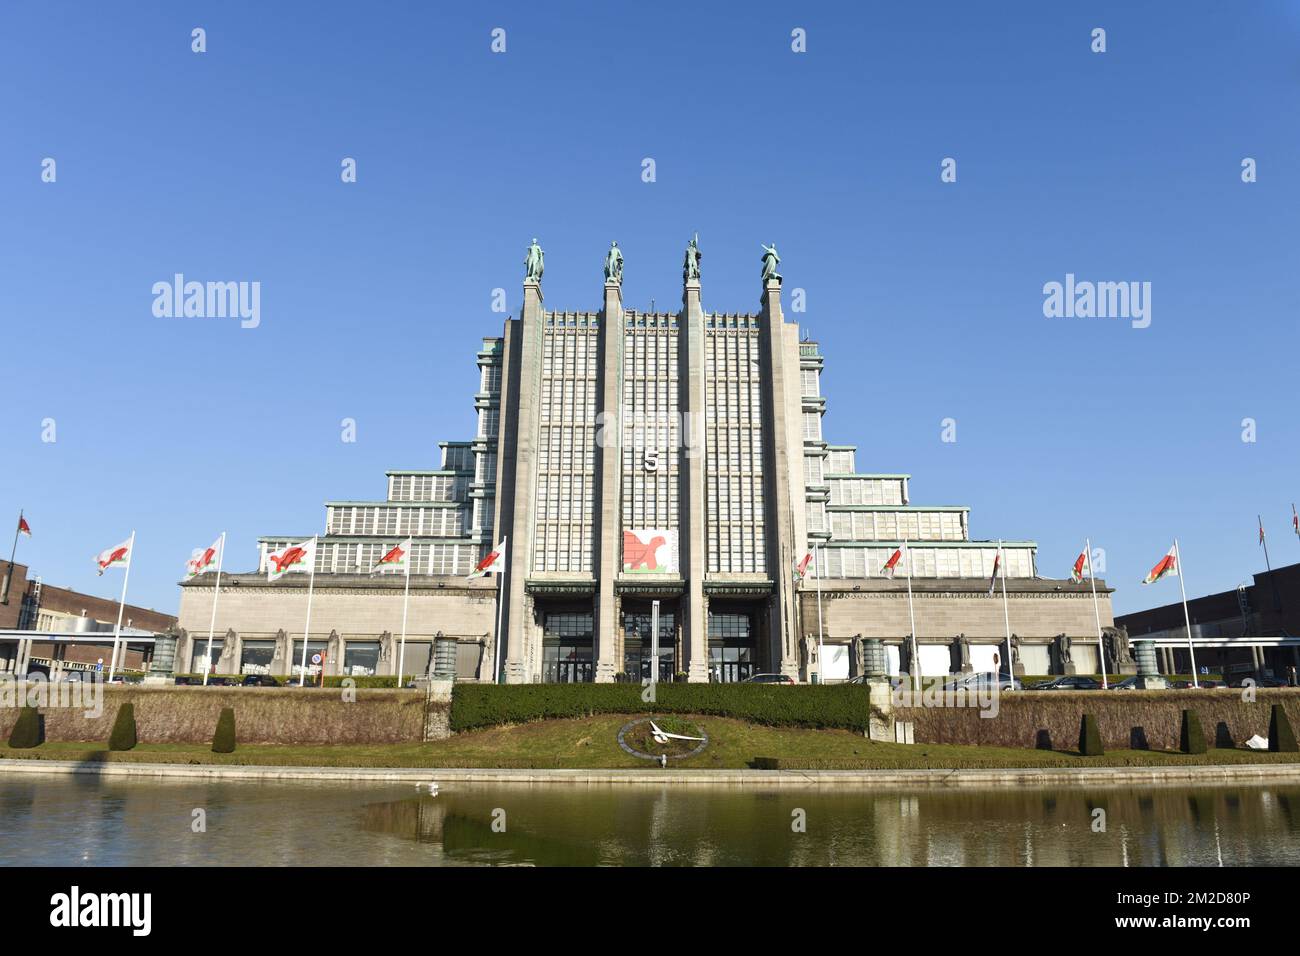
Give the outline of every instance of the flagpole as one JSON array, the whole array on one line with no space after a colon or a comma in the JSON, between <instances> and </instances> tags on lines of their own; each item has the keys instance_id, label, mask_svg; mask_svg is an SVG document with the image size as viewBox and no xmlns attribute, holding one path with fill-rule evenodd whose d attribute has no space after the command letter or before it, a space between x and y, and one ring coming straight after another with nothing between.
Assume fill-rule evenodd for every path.
<instances>
[{"instance_id":1,"label":"flagpole","mask_svg":"<svg viewBox=\"0 0 1300 956\"><path fill-rule=\"evenodd\" d=\"M208 686L209 674L212 669L212 651L214 636L215 622L224 554L224 548L226 540L226 532L223 531L219 546L217 574L214 590L214 596L211 614L206 656L207 662L205 669L203 685Z\"/></svg>"},{"instance_id":2,"label":"flagpole","mask_svg":"<svg viewBox=\"0 0 1300 956\"><path fill-rule=\"evenodd\" d=\"M1108 689L1108 685L1103 637L1099 614L1099 605L1096 591L1095 578L1091 561L1091 551L1090 538L1086 538L1086 550L1088 570L1091 585L1098 639L1098 647L1103 689Z\"/></svg>"},{"instance_id":3,"label":"flagpole","mask_svg":"<svg viewBox=\"0 0 1300 956\"><path fill-rule=\"evenodd\" d=\"M1272 578L1271 563L1269 557L1267 546L1266 536L1262 527L1262 516L1257 515L1257 519L1259 523L1260 537L1260 542L1263 547L1267 570L1273 593L1274 601L1274 608L1277 612L1281 610L1281 600L1277 585L1276 580Z\"/></svg>"},{"instance_id":4,"label":"flagpole","mask_svg":"<svg viewBox=\"0 0 1300 956\"><path fill-rule=\"evenodd\" d=\"M496 632L493 647L493 683L501 683L499 670L500 658L500 648L502 637L502 614L504 606L504 580L505 574L504 570L497 576L498 584L498 608Z\"/></svg>"},{"instance_id":5,"label":"flagpole","mask_svg":"<svg viewBox=\"0 0 1300 956\"><path fill-rule=\"evenodd\" d=\"M917 641L910 567L911 562L910 549L906 538L903 538L903 547L905 554L905 567L907 575L907 581L910 627L911 627L913 686L914 691L920 691L920 665Z\"/></svg>"},{"instance_id":6,"label":"flagpole","mask_svg":"<svg viewBox=\"0 0 1300 956\"><path fill-rule=\"evenodd\" d=\"M399 645L398 678L396 686L399 690L403 685L402 681L404 668L404 652L407 629L409 599L410 569L413 559L413 543L407 553L404 595L401 638ZM436 651L436 641L432 651L436 657ZM432 559L432 545L429 558Z\"/></svg>"},{"instance_id":7,"label":"flagpole","mask_svg":"<svg viewBox=\"0 0 1300 956\"><path fill-rule=\"evenodd\" d=\"M1194 649L1184 582L1184 570L1178 541L1175 537L1174 546L1177 573L1180 583L1180 589L1184 610L1187 630L1190 662L1194 688L1199 688L1199 683L1194 654Z\"/></svg>"},{"instance_id":8,"label":"flagpole","mask_svg":"<svg viewBox=\"0 0 1300 956\"><path fill-rule=\"evenodd\" d=\"M314 536L309 573L309 588L303 646L303 651L301 656L299 688L303 687L305 683L305 676L310 628L312 601L314 590L314 572L316 561L316 540Z\"/></svg>"},{"instance_id":9,"label":"flagpole","mask_svg":"<svg viewBox=\"0 0 1300 956\"><path fill-rule=\"evenodd\" d=\"M20 509L19 521L15 531L14 540L8 567L5 574L3 588L3 595L0 599L0 605L8 605L9 599L10 586L13 574L14 562L16 555L16 548L21 531L23 520L23 510Z\"/></svg>"},{"instance_id":10,"label":"flagpole","mask_svg":"<svg viewBox=\"0 0 1300 956\"><path fill-rule=\"evenodd\" d=\"M136 533L133 529L128 548L127 564L124 573L123 584L119 606L119 612L115 626L113 652L110 663L109 683L114 680L120 643L120 633L130 571L134 555L134 542Z\"/></svg>"},{"instance_id":11,"label":"flagpole","mask_svg":"<svg viewBox=\"0 0 1300 956\"><path fill-rule=\"evenodd\" d=\"M816 568L817 586L818 634L818 666L817 671L819 683L825 683L824 666L824 637L820 583L822 574L820 560L821 545L819 543L814 546L814 560Z\"/></svg>"},{"instance_id":12,"label":"flagpole","mask_svg":"<svg viewBox=\"0 0 1300 956\"><path fill-rule=\"evenodd\" d=\"M1009 623L1009 607L1006 586L1006 561L1001 561L1001 580L1004 611L1004 619L1006 638L1007 665L1010 680L1009 687L1014 688L1014 676L1011 645L1011 635ZM995 674L995 682L1000 688L1000 674ZM1003 552L1003 541L999 538L999 553Z\"/></svg>"}]
</instances>

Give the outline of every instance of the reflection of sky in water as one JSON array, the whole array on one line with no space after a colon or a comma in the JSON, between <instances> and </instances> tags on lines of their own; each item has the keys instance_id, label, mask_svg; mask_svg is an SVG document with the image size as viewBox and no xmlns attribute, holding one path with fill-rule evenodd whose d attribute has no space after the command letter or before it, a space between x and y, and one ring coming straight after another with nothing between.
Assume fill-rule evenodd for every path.
<instances>
[{"instance_id":1,"label":"reflection of sky in water","mask_svg":"<svg viewBox=\"0 0 1300 956\"><path fill-rule=\"evenodd\" d=\"M759 790L705 787L444 785L436 798L411 785L265 784L207 781L122 781L50 776L0 778L0 814L10 838L0 845L1 865L787 865L1239 866L1300 863L1300 786L1055 790L873 790L864 788ZM194 809L207 813L207 833L191 832ZM793 832L794 811L803 810L807 832ZM1092 830L1096 810L1104 811L1105 833ZM498 811L504 811L505 833L493 829Z\"/></svg>"}]
</instances>

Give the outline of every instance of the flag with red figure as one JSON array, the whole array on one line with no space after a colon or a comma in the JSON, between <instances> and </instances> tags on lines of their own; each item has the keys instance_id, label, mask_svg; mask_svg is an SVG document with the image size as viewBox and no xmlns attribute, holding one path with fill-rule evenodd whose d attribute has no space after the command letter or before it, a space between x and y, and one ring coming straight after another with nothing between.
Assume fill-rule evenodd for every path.
<instances>
[{"instance_id":1,"label":"flag with red figure","mask_svg":"<svg viewBox=\"0 0 1300 956\"><path fill-rule=\"evenodd\" d=\"M268 552L266 568L269 581L274 581L288 573L310 573L314 568L317 539L313 538L306 541L286 546L278 551Z\"/></svg>"},{"instance_id":2,"label":"flag with red figure","mask_svg":"<svg viewBox=\"0 0 1300 956\"><path fill-rule=\"evenodd\" d=\"M131 539L127 539L119 544L102 551L96 556L97 574L101 575L109 568L127 565L130 557Z\"/></svg>"},{"instance_id":3,"label":"flag with red figure","mask_svg":"<svg viewBox=\"0 0 1300 956\"><path fill-rule=\"evenodd\" d=\"M468 577L472 579L490 574L503 572L504 568L504 554L507 540L503 538L499 544L483 558L472 573Z\"/></svg>"},{"instance_id":4,"label":"flag with red figure","mask_svg":"<svg viewBox=\"0 0 1300 956\"><path fill-rule=\"evenodd\" d=\"M212 545L206 548L194 549L186 564L186 576L187 580L204 573L216 569L219 563L221 548L221 538L218 538Z\"/></svg>"},{"instance_id":5,"label":"flag with red figure","mask_svg":"<svg viewBox=\"0 0 1300 956\"><path fill-rule=\"evenodd\" d=\"M882 568L882 576L893 579L896 567L901 558L901 548L895 550Z\"/></svg>"},{"instance_id":6,"label":"flag with red figure","mask_svg":"<svg viewBox=\"0 0 1300 956\"><path fill-rule=\"evenodd\" d=\"M409 558L412 546L412 539L408 538L385 553L374 566L370 574L395 571L407 571L409 567Z\"/></svg>"},{"instance_id":7,"label":"flag with red figure","mask_svg":"<svg viewBox=\"0 0 1300 956\"><path fill-rule=\"evenodd\" d=\"M1143 585L1149 585L1167 576L1178 576L1176 548L1171 546L1170 550L1151 570L1142 582Z\"/></svg>"}]
</instances>

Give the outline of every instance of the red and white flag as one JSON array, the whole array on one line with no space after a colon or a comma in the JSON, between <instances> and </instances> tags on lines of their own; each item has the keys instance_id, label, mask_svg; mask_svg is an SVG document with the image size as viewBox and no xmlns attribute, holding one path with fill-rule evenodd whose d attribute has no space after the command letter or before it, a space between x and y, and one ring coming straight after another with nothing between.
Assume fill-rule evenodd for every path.
<instances>
[{"instance_id":1,"label":"red and white flag","mask_svg":"<svg viewBox=\"0 0 1300 956\"><path fill-rule=\"evenodd\" d=\"M506 541L504 537L501 542L491 551L482 560L468 577L472 579L504 571L504 561Z\"/></svg>"},{"instance_id":2,"label":"red and white flag","mask_svg":"<svg viewBox=\"0 0 1300 956\"><path fill-rule=\"evenodd\" d=\"M988 595L992 595L994 592L999 572L1002 553L1001 545L995 555L995 559L988 589Z\"/></svg>"},{"instance_id":3,"label":"red and white flag","mask_svg":"<svg viewBox=\"0 0 1300 956\"><path fill-rule=\"evenodd\" d=\"M795 583L801 582L806 575L807 569L813 558L812 552L807 552L794 566Z\"/></svg>"},{"instance_id":4,"label":"red and white flag","mask_svg":"<svg viewBox=\"0 0 1300 956\"><path fill-rule=\"evenodd\" d=\"M1178 576L1176 548L1171 546L1170 550L1151 570L1142 582L1143 586L1151 584L1166 576Z\"/></svg>"},{"instance_id":5,"label":"red and white flag","mask_svg":"<svg viewBox=\"0 0 1300 956\"><path fill-rule=\"evenodd\" d=\"M1295 505L1293 503L1293 529L1299 538L1300 536L1300 514L1297 513Z\"/></svg>"},{"instance_id":6,"label":"red and white flag","mask_svg":"<svg viewBox=\"0 0 1300 956\"><path fill-rule=\"evenodd\" d=\"M409 559L412 546L412 539L408 537L388 551L383 555L370 571L371 574L386 572L399 571L405 572L409 570L410 563Z\"/></svg>"},{"instance_id":7,"label":"red and white flag","mask_svg":"<svg viewBox=\"0 0 1300 956\"><path fill-rule=\"evenodd\" d=\"M317 540L314 536L312 539L291 545L274 552L268 552L266 565L268 581L274 581L288 573L302 572L309 573L314 569Z\"/></svg>"},{"instance_id":8,"label":"red and white flag","mask_svg":"<svg viewBox=\"0 0 1300 956\"><path fill-rule=\"evenodd\" d=\"M104 550L96 556L97 574L101 575L109 568L126 565L129 560L133 540L129 538L119 544Z\"/></svg>"},{"instance_id":9,"label":"red and white flag","mask_svg":"<svg viewBox=\"0 0 1300 956\"><path fill-rule=\"evenodd\" d=\"M1086 552L1081 552L1074 563L1071 575L1071 582L1080 584L1084 577L1084 569L1087 562L1087 556Z\"/></svg>"},{"instance_id":10,"label":"red and white flag","mask_svg":"<svg viewBox=\"0 0 1300 956\"><path fill-rule=\"evenodd\" d=\"M1265 541L1265 534L1264 530L1262 526L1262 516L1258 516L1257 519L1259 523L1259 544L1263 545Z\"/></svg>"},{"instance_id":11,"label":"red and white flag","mask_svg":"<svg viewBox=\"0 0 1300 956\"><path fill-rule=\"evenodd\" d=\"M17 529L18 533L31 537L32 532L30 526L21 513L20 514Z\"/></svg>"},{"instance_id":12,"label":"red and white flag","mask_svg":"<svg viewBox=\"0 0 1300 956\"><path fill-rule=\"evenodd\" d=\"M901 558L901 548L895 550L883 566L881 572L884 577L893 579L896 567Z\"/></svg>"},{"instance_id":13,"label":"red and white flag","mask_svg":"<svg viewBox=\"0 0 1300 956\"><path fill-rule=\"evenodd\" d=\"M206 548L194 549L186 564L186 576L187 580L204 573L216 569L220 563L222 540L220 536L213 544Z\"/></svg>"}]
</instances>

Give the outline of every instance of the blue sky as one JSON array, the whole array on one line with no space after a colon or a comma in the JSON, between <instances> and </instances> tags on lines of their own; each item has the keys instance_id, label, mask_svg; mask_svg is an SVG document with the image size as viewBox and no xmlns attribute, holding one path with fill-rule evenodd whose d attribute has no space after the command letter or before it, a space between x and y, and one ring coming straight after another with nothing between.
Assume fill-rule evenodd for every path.
<instances>
[{"instance_id":1,"label":"blue sky","mask_svg":"<svg viewBox=\"0 0 1300 956\"><path fill-rule=\"evenodd\" d=\"M1037 539L1040 574L1064 577L1086 534L1104 549L1119 612L1177 599L1176 581L1141 589L1137 582L1179 535L1191 594L1231 587L1263 567L1254 521L1263 513L1274 566L1300 560L1288 514L1299 493L1296 410L1299 7L1280 3L928 4L479 4L44 3L6 5L0 15L0 307L6 344L0 514L25 508L36 533L18 552L46 582L114 596L118 578L95 578L92 555L139 529L130 600L174 612L184 559L227 529L231 570L254 568L257 535L323 531L323 500L382 497L384 469L437 467L437 440L470 437L479 339L501 333L490 295L499 286L517 310L525 244L536 234L547 251L546 300L551 308L598 308L603 252L612 238L625 250L625 302L677 307L683 243L699 230L706 309L756 310L760 242L778 242L787 289L805 288L809 310L796 318L824 345L827 440L859 446L859 470L911 472L914 503L971 505L974 536ZM180 272L193 279L261 282L261 326L243 330L233 319L155 318L151 286ZM1042 285L1065 278L1152 283L1152 322L1044 318ZM358 160L358 183L339 181L343 156ZM1242 158L1258 161L1258 183L1241 183ZM507 53L489 52L492 28L506 29ZM957 159L957 183L939 181L944 157ZM1107 29L1107 52L1090 52L1092 28ZM190 51L193 27L207 29L207 53ZM339 441L342 418L357 420L357 442ZM791 52L793 28L806 28L808 53ZM57 183L40 182L43 158L57 160ZM641 182L642 158L655 158L657 182ZM939 440L946 417L957 419L957 442ZM1257 442L1242 442L1242 419L1256 419ZM41 441L45 418L56 420L57 442Z\"/></svg>"}]
</instances>

